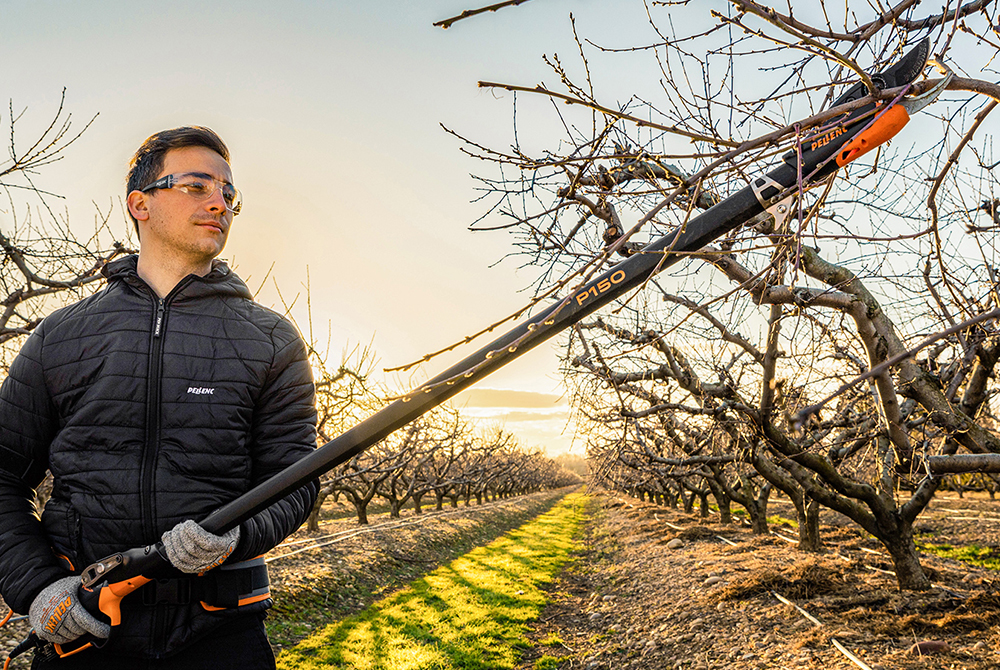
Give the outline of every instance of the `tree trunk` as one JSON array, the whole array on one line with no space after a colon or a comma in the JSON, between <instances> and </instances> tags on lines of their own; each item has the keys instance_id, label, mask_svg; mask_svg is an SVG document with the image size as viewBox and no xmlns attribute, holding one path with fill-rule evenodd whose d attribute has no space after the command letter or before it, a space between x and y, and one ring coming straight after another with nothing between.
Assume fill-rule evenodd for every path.
<instances>
[{"instance_id":1,"label":"tree trunk","mask_svg":"<svg viewBox=\"0 0 1000 670\"><path fill-rule=\"evenodd\" d=\"M765 535L769 533L769 528L765 512L762 511L758 503L755 499L746 509L750 517L752 533L756 535Z\"/></svg>"},{"instance_id":2,"label":"tree trunk","mask_svg":"<svg viewBox=\"0 0 1000 670\"><path fill-rule=\"evenodd\" d=\"M414 513L416 516L422 513L421 505L421 501L424 494L413 495Z\"/></svg>"},{"instance_id":3,"label":"tree trunk","mask_svg":"<svg viewBox=\"0 0 1000 670\"><path fill-rule=\"evenodd\" d=\"M797 520L799 525L799 541L798 550L806 552L820 552L823 546L819 530L819 517L820 507L819 503L813 500L808 500L802 505L796 503Z\"/></svg>"},{"instance_id":4,"label":"tree trunk","mask_svg":"<svg viewBox=\"0 0 1000 670\"><path fill-rule=\"evenodd\" d=\"M361 500L355 500L354 504L358 518L358 525L368 525L369 523L367 515L367 510L368 502Z\"/></svg>"},{"instance_id":5,"label":"tree trunk","mask_svg":"<svg viewBox=\"0 0 1000 670\"><path fill-rule=\"evenodd\" d=\"M724 496L717 496L716 501L719 509L720 517L720 523L726 525L732 524L733 523L731 508L731 502L728 496L722 495Z\"/></svg>"},{"instance_id":6,"label":"tree trunk","mask_svg":"<svg viewBox=\"0 0 1000 670\"><path fill-rule=\"evenodd\" d=\"M698 495L699 496L700 510L699 516L702 518L708 518L710 515L710 510L708 500L708 492L699 492Z\"/></svg>"},{"instance_id":7,"label":"tree trunk","mask_svg":"<svg viewBox=\"0 0 1000 670\"><path fill-rule=\"evenodd\" d=\"M695 498L695 494L693 492L687 497L682 490L680 494L683 505L683 509L686 514L693 514L693 507Z\"/></svg>"},{"instance_id":8,"label":"tree trunk","mask_svg":"<svg viewBox=\"0 0 1000 670\"><path fill-rule=\"evenodd\" d=\"M769 528L767 518L767 511L769 498L770 494L773 489L773 485L768 481L759 491L757 496L753 500L756 515L756 519L752 518L752 532L755 534L768 534Z\"/></svg>"},{"instance_id":9,"label":"tree trunk","mask_svg":"<svg viewBox=\"0 0 1000 670\"><path fill-rule=\"evenodd\" d=\"M898 585L901 590L914 591L925 591L931 589L931 583L921 567L912 535L912 529L907 527L891 538L879 538L889 553L893 562Z\"/></svg>"},{"instance_id":10,"label":"tree trunk","mask_svg":"<svg viewBox=\"0 0 1000 670\"><path fill-rule=\"evenodd\" d=\"M671 508L675 509L678 507L677 492L671 488L666 495L667 499L667 505Z\"/></svg>"},{"instance_id":11,"label":"tree trunk","mask_svg":"<svg viewBox=\"0 0 1000 670\"><path fill-rule=\"evenodd\" d=\"M315 502L309 514L307 525L307 531L314 532L319 530L319 517L322 505L330 494L322 489L320 489Z\"/></svg>"}]
</instances>

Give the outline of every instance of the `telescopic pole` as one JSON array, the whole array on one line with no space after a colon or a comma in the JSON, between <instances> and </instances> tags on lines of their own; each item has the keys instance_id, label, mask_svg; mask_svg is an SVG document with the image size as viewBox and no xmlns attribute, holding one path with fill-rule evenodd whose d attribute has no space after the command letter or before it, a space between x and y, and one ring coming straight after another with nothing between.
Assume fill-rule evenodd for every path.
<instances>
[{"instance_id":1,"label":"telescopic pole","mask_svg":"<svg viewBox=\"0 0 1000 670\"><path fill-rule=\"evenodd\" d=\"M208 531L220 535L303 485L365 450L398 429L617 298L640 286L652 276L732 230L763 211L766 203L794 185L797 171L784 163L757 183L764 184L764 196L760 187L747 187L649 245L588 283L566 299L558 299L549 307L446 370L403 399L399 399L271 478L217 510L199 523Z\"/></svg>"},{"instance_id":2,"label":"telescopic pole","mask_svg":"<svg viewBox=\"0 0 1000 670\"><path fill-rule=\"evenodd\" d=\"M399 399L278 474L210 514L199 523L210 532L218 534L227 531L303 485L358 454L385 437L581 319L642 284L657 273L763 212L795 187L809 187L890 138L903 126L898 124L886 132L886 120L869 116L877 106L873 103L843 115L802 142L797 149L784 155L780 165L743 189L659 239L574 292L456 364L404 398ZM890 86L908 84L916 79L925 66L930 42L926 38L876 78ZM834 106L863 97L868 90L861 82L840 96Z\"/></svg>"}]
</instances>

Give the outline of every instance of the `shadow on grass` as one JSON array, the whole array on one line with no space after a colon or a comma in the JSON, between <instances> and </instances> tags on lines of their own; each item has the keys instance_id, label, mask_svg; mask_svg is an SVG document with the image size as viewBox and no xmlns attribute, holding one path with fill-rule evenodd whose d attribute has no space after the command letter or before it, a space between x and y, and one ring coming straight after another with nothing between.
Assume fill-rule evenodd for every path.
<instances>
[{"instance_id":1,"label":"shadow on grass","mask_svg":"<svg viewBox=\"0 0 1000 670\"><path fill-rule=\"evenodd\" d=\"M355 616L330 625L280 655L277 667L290 669L349 668L354 670L497 669L516 667L521 650L529 644L524 636L527 623L537 618L546 598L540 586L553 580L574 546L573 536L583 515L584 496L573 493L546 513L488 545L476 549L427 575Z\"/></svg>"}]
</instances>

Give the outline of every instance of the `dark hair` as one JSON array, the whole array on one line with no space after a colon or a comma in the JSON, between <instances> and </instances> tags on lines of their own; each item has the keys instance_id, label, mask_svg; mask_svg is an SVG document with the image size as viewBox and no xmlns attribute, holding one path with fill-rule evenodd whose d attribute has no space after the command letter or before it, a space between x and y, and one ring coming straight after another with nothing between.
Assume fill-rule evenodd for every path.
<instances>
[{"instance_id":1,"label":"dark hair","mask_svg":"<svg viewBox=\"0 0 1000 670\"><path fill-rule=\"evenodd\" d=\"M130 162L130 167L127 177L126 195L136 190L141 190L156 180L163 167L165 154L170 150L184 147L197 146L205 147L217 153L228 163L230 159L229 150L221 138L211 129L201 126L184 126L155 133L145 140L139 148ZM130 217L138 230L138 223L130 212Z\"/></svg>"}]
</instances>

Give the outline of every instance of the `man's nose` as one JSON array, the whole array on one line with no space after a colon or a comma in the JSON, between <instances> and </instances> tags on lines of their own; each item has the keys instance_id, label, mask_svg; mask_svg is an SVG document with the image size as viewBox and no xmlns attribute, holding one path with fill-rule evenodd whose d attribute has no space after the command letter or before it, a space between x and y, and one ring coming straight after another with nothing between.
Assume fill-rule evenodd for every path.
<instances>
[{"instance_id":1,"label":"man's nose","mask_svg":"<svg viewBox=\"0 0 1000 670\"><path fill-rule=\"evenodd\" d=\"M225 212L227 208L222 192L222 189L216 188L210 197L206 201L206 207L209 211L216 212Z\"/></svg>"}]
</instances>

